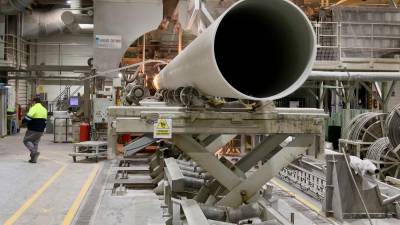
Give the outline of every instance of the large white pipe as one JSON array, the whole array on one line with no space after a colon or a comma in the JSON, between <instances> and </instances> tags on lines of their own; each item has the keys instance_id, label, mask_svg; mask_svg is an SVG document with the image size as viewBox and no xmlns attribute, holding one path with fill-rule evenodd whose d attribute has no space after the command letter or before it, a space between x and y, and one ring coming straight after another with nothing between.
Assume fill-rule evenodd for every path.
<instances>
[{"instance_id":1,"label":"large white pipe","mask_svg":"<svg viewBox=\"0 0 400 225\"><path fill-rule=\"evenodd\" d=\"M312 71L309 77L309 80L330 80L353 81L387 81L400 80L400 72L351 72L329 71Z\"/></svg>"},{"instance_id":2,"label":"large white pipe","mask_svg":"<svg viewBox=\"0 0 400 225\"><path fill-rule=\"evenodd\" d=\"M159 88L170 89L175 89L179 87L192 86L207 95L242 99L261 100L271 100L285 97L299 88L306 80L311 70L316 53L316 46L315 35L311 24L303 12L294 4L286 0L243 0L236 3L222 15L161 71L156 83Z\"/></svg>"}]
</instances>

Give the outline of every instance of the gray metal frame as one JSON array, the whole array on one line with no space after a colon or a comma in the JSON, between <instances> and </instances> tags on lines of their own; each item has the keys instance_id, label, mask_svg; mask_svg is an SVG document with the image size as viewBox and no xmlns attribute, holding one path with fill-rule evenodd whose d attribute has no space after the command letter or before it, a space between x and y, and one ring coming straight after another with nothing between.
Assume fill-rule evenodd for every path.
<instances>
[{"instance_id":1,"label":"gray metal frame","mask_svg":"<svg viewBox=\"0 0 400 225\"><path fill-rule=\"evenodd\" d=\"M303 154L317 155L323 151L324 141L324 120L327 116L322 109L299 109L275 108L268 104L265 108L255 110L234 108L221 111L199 110L176 106L168 106L163 103L144 103L140 106L118 107L108 107L108 114L109 118L108 125L108 157L111 159L115 157L116 142L118 134L129 133L153 133L154 123L160 118L172 118L172 141L199 166L208 172L214 178L216 183L210 186L216 190L224 190L225 196L215 204L227 207L238 207L244 202L254 202L260 199L258 193L261 187L272 178L285 166ZM268 135L265 139L237 163L233 165L223 160L218 160L213 153L237 134L255 135ZM167 168L166 174L170 191L175 188L182 189L182 175L173 160L166 160ZM246 177L245 173L259 162L266 160L256 171ZM286 146L279 146L288 136L294 136L294 140ZM196 140L192 135L197 135Z\"/></svg>"},{"instance_id":2,"label":"gray metal frame","mask_svg":"<svg viewBox=\"0 0 400 225\"><path fill-rule=\"evenodd\" d=\"M324 120L327 116L322 109L271 108L264 110L252 111L241 109L232 109L221 112L199 110L195 111L191 111L184 107L176 106L166 106L165 103L150 103L140 106L108 107L108 120L108 158L114 158L115 154L117 135L125 133L153 133L154 125L155 121L160 118L171 118L173 126L172 133L176 136L184 134L205 134L209 135L214 134L246 134L250 135L255 134L285 134L294 136L303 135L308 135L317 137L319 143L314 154L318 154L323 146L324 136Z\"/></svg>"}]
</instances>

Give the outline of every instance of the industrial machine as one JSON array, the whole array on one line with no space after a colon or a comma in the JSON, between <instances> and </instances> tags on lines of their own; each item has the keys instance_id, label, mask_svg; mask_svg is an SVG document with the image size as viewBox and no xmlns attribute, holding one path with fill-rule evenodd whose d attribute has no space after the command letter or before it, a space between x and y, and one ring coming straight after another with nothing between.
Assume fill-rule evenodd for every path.
<instances>
[{"instance_id":1,"label":"industrial machine","mask_svg":"<svg viewBox=\"0 0 400 225\"><path fill-rule=\"evenodd\" d=\"M280 171L278 176L281 180L305 193L320 202L323 207L326 216L334 217L339 220L350 219L377 219L400 218L399 207L400 189L394 186L399 185L400 166L399 168L400 158L398 154L399 145L397 141L399 128L398 123L398 105L389 113L381 113L369 112L360 114L352 119L344 129L344 133L339 141L339 147L338 151L325 150L325 160L317 160L310 157L304 156L293 162ZM375 178L366 178L364 174L358 174L351 166L351 156L360 157L377 167ZM373 185L366 189L366 183Z\"/></svg>"},{"instance_id":2,"label":"industrial machine","mask_svg":"<svg viewBox=\"0 0 400 225\"><path fill-rule=\"evenodd\" d=\"M114 182L114 193L122 194L127 186L155 188L154 192L163 196L168 224L289 224L275 210L267 189L262 187L275 176L321 203L323 214L340 220L369 218L400 218L399 209L400 189L376 180L376 186L367 190L363 189L363 177L355 173L349 166L348 157L352 155L368 159L380 168L379 176L394 182L399 182L398 129L399 106L389 114L371 112L358 115L343 129L339 152L323 151L324 126L322 122L326 116L321 109L292 109L276 108L271 101L286 96L294 91L307 79L315 54L315 44L311 28L297 8L285 1L238 1L160 72L154 81L158 91L151 100L135 102L135 107L109 107L108 154L111 159L115 153L117 136L124 133L146 133L140 138L124 147L124 159L119 162ZM217 158L214 154L239 134L260 135L263 140L244 156L234 160L225 157ZM252 57L236 59L237 55L252 56L255 50L232 48L236 42L251 42L248 33L266 40L275 46L260 46L260 51L272 54L260 59ZM158 145L158 151L144 160L138 152L150 145ZM149 172L150 180L139 180L130 175L139 171ZM295 20L279 18L277 11L292 15ZM149 164L146 169L135 164L140 160ZM289 39L291 32L296 32L296 40ZM129 90L131 97L136 90L133 85ZM324 153L326 158L315 159L320 153ZM138 89L138 97L144 93Z\"/></svg>"},{"instance_id":3,"label":"industrial machine","mask_svg":"<svg viewBox=\"0 0 400 225\"><path fill-rule=\"evenodd\" d=\"M157 152L153 155L150 164L151 175L154 179L149 181L148 186L162 188L167 209L168 224L181 224L182 220L189 224L208 224L212 221L222 224L236 224L245 219L253 219L249 224L282 224L284 220L277 218L260 193L264 184L279 173L281 169L303 154L317 155L322 152L324 144L324 120L327 116L322 109L296 108L276 108L271 100L281 98L290 94L299 88L308 77L316 54L316 45L313 29L308 19L299 8L289 1L275 0L265 1L248 0L237 2L221 16L162 70L153 83L159 90L153 98L136 102L137 106L108 106L108 158L115 158L118 135L126 133L147 134L126 147L125 157L118 165L117 171L121 171L122 176L116 175L115 186L138 184L142 186L147 182L142 180L129 179L129 174L139 170L131 167L136 153L150 144L159 143ZM259 135L263 140L235 164L223 157L219 159L213 154L239 134L244 135ZM232 48L238 43L251 43L254 36L264 40L272 45L261 45L256 48ZM192 173L182 170L180 165L186 165ZM258 51L266 53L263 57L256 56ZM287 144L279 145L291 136ZM171 142L167 146L162 139ZM170 155L170 151L179 153Z\"/></svg>"}]
</instances>

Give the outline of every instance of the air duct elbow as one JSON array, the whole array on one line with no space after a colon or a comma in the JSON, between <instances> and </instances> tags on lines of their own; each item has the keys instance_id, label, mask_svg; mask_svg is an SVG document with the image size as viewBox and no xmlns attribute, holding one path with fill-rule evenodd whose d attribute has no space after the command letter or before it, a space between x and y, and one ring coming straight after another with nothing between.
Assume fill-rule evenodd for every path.
<instances>
[{"instance_id":1,"label":"air duct elbow","mask_svg":"<svg viewBox=\"0 0 400 225\"><path fill-rule=\"evenodd\" d=\"M85 32L88 33L93 31L93 28L85 29L81 28L78 24L93 24L93 18L87 15L81 14L74 14L69 11L65 11L61 9L57 9L46 12L37 10L30 13L24 13L23 36L25 38L36 38L42 36L50 35L58 33L62 33L66 28L73 33L81 33Z\"/></svg>"},{"instance_id":2,"label":"air duct elbow","mask_svg":"<svg viewBox=\"0 0 400 225\"><path fill-rule=\"evenodd\" d=\"M62 13L61 18L62 21L65 26L73 33L78 33L84 30L78 25L80 24L93 24L93 17L90 16L85 14L76 14L71 11L66 11ZM93 29L88 29L84 31L86 31L91 32L89 31L93 31Z\"/></svg>"},{"instance_id":3,"label":"air duct elbow","mask_svg":"<svg viewBox=\"0 0 400 225\"><path fill-rule=\"evenodd\" d=\"M74 14L74 13L70 11L66 11L62 13L61 18L64 24L68 26L69 25L71 25L75 23L78 24L93 24L93 17L90 16L85 14Z\"/></svg>"},{"instance_id":4,"label":"air duct elbow","mask_svg":"<svg viewBox=\"0 0 400 225\"><path fill-rule=\"evenodd\" d=\"M65 26L61 19L61 15L63 12L63 10L59 9L57 10L53 10L48 12L38 11L34 11L31 13L24 13L23 34L23 38L35 38L39 37L63 32Z\"/></svg>"}]
</instances>

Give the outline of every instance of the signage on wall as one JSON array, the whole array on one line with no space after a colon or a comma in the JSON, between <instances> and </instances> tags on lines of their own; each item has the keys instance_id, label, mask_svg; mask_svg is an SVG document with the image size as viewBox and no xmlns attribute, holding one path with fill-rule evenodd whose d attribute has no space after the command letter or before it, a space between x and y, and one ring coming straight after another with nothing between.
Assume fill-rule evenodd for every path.
<instances>
[{"instance_id":1,"label":"signage on wall","mask_svg":"<svg viewBox=\"0 0 400 225\"><path fill-rule=\"evenodd\" d=\"M119 35L96 35L96 48L113 49L121 49L122 47L122 37Z\"/></svg>"}]
</instances>

